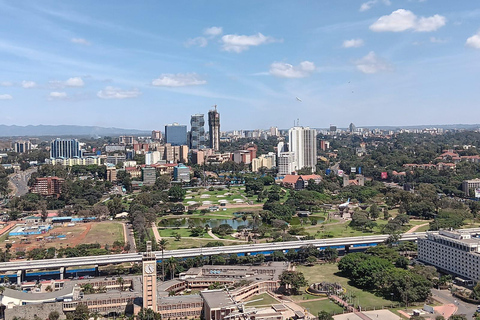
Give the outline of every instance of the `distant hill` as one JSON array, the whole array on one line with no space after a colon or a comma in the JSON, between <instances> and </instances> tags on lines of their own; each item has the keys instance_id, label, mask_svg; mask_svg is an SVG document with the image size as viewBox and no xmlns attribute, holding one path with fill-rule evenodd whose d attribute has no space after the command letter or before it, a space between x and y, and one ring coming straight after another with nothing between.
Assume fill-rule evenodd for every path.
<instances>
[{"instance_id":1,"label":"distant hill","mask_svg":"<svg viewBox=\"0 0 480 320\"><path fill-rule=\"evenodd\" d=\"M109 128L94 126L61 125L36 125L22 126L10 125L12 126L4 125L0 125L0 137L29 136L27 137L38 136L88 136L92 137L103 136L111 136L127 134L138 135L150 135L152 131L132 129Z\"/></svg>"}]
</instances>

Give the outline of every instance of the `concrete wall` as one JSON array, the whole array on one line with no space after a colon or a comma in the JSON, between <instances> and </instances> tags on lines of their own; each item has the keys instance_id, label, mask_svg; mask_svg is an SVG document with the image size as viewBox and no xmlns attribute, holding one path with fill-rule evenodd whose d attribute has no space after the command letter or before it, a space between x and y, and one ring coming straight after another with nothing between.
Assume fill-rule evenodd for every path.
<instances>
[{"instance_id":1,"label":"concrete wall","mask_svg":"<svg viewBox=\"0 0 480 320\"><path fill-rule=\"evenodd\" d=\"M50 312L55 311L59 312L60 316L60 319L67 319L62 310L63 302L54 302L56 303L32 304L21 306L17 306L9 309L5 309L5 320L13 320L14 317L29 319L34 319L35 315L42 319L47 319Z\"/></svg>"}]
</instances>

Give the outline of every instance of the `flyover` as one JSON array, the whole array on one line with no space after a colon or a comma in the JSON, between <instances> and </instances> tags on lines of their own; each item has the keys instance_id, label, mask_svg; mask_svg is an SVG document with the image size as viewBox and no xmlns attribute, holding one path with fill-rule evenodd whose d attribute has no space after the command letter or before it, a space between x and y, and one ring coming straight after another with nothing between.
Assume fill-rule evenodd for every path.
<instances>
[{"instance_id":1,"label":"flyover","mask_svg":"<svg viewBox=\"0 0 480 320\"><path fill-rule=\"evenodd\" d=\"M239 245L171 250L166 250L163 255L165 260L171 257L180 258L186 258L200 256L209 256L223 254L249 255L262 254L268 255L275 251L279 251L288 252L288 250L294 250L307 245L312 245L322 250L328 247L332 248L343 249L365 247L382 243L388 238L388 235L373 235L371 236L363 236L339 238L306 240ZM16 272L20 279L26 270L60 269L64 273L67 267L96 266L114 264L137 262L142 262L142 253L127 253L121 254L67 258L5 262L0 263L0 272ZM400 241L415 241L420 237L426 236L426 232L417 232L415 233L402 234ZM480 228L472 228L470 229L461 229L461 231L468 232L472 234L480 235ZM163 257L161 251L156 251L155 254L158 261Z\"/></svg>"}]
</instances>

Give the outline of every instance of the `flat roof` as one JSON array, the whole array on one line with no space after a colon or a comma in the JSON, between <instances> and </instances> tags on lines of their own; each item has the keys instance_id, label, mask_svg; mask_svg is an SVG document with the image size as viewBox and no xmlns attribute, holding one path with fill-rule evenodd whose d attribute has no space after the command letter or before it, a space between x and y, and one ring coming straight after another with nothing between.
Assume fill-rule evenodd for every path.
<instances>
[{"instance_id":1,"label":"flat roof","mask_svg":"<svg viewBox=\"0 0 480 320\"><path fill-rule=\"evenodd\" d=\"M209 290L205 291L201 291L201 296L203 297L205 304L207 304L210 308L211 309L219 309L228 307L232 307L234 306L234 302L228 297L227 293L223 290Z\"/></svg>"}]
</instances>

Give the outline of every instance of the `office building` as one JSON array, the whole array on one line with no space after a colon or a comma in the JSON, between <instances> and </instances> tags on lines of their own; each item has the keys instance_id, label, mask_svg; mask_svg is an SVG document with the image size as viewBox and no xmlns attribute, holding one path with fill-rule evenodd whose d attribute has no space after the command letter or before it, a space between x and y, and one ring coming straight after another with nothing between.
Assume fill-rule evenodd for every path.
<instances>
[{"instance_id":1,"label":"office building","mask_svg":"<svg viewBox=\"0 0 480 320\"><path fill-rule=\"evenodd\" d=\"M64 179L56 177L46 177L42 178L36 178L36 180L30 191L33 193L39 194L45 196L55 196L59 197L62 192L62 186L64 182Z\"/></svg>"},{"instance_id":2,"label":"office building","mask_svg":"<svg viewBox=\"0 0 480 320\"><path fill-rule=\"evenodd\" d=\"M277 162L278 172L279 175L283 175L292 174L295 170L295 158L293 152L281 152L277 158Z\"/></svg>"},{"instance_id":3,"label":"office building","mask_svg":"<svg viewBox=\"0 0 480 320\"><path fill-rule=\"evenodd\" d=\"M356 126L352 123L350 123L349 128L349 132L352 133L356 132Z\"/></svg>"},{"instance_id":4,"label":"office building","mask_svg":"<svg viewBox=\"0 0 480 320\"><path fill-rule=\"evenodd\" d=\"M132 145L134 142L134 137L132 136L120 136L119 139L119 143L123 145Z\"/></svg>"},{"instance_id":5,"label":"office building","mask_svg":"<svg viewBox=\"0 0 480 320\"><path fill-rule=\"evenodd\" d=\"M215 109L208 112L209 132L210 148L211 148L215 151L219 151L220 147L220 116L218 112L217 111L217 107L215 104Z\"/></svg>"},{"instance_id":6,"label":"office building","mask_svg":"<svg viewBox=\"0 0 480 320\"><path fill-rule=\"evenodd\" d=\"M153 130L151 134L151 139L154 140L160 140L162 139L162 135L161 131L157 130Z\"/></svg>"},{"instance_id":7,"label":"office building","mask_svg":"<svg viewBox=\"0 0 480 320\"><path fill-rule=\"evenodd\" d=\"M30 141L18 141L13 144L13 146L14 152L19 153L26 153L32 149L32 145L31 145Z\"/></svg>"},{"instance_id":8,"label":"office building","mask_svg":"<svg viewBox=\"0 0 480 320\"><path fill-rule=\"evenodd\" d=\"M150 185L155 184L156 180L156 169L152 167L143 167L142 170L142 180L145 186L146 185Z\"/></svg>"},{"instance_id":9,"label":"office building","mask_svg":"<svg viewBox=\"0 0 480 320\"><path fill-rule=\"evenodd\" d=\"M50 151L50 158L67 158L82 157L82 152L80 148L80 145L77 139L61 139L57 138L51 142Z\"/></svg>"},{"instance_id":10,"label":"office building","mask_svg":"<svg viewBox=\"0 0 480 320\"><path fill-rule=\"evenodd\" d=\"M468 196L473 197L477 195L475 194L480 194L480 184L480 179L473 179L471 180L464 180L462 183L462 191L464 192L465 196Z\"/></svg>"},{"instance_id":11,"label":"office building","mask_svg":"<svg viewBox=\"0 0 480 320\"><path fill-rule=\"evenodd\" d=\"M204 149L205 147L205 131L204 127L205 123L204 116L203 114L196 114L191 116L191 120L190 122L191 126L190 137L190 149Z\"/></svg>"},{"instance_id":12,"label":"office building","mask_svg":"<svg viewBox=\"0 0 480 320\"><path fill-rule=\"evenodd\" d=\"M174 171L173 178L174 176L174 181L181 182L190 182L190 168L186 166L182 163L181 162L178 166L174 167Z\"/></svg>"},{"instance_id":13,"label":"office building","mask_svg":"<svg viewBox=\"0 0 480 320\"><path fill-rule=\"evenodd\" d=\"M476 282L480 281L480 272L479 268L480 262L480 240L471 236L471 234L464 232L440 230L438 233L434 232L427 232L426 238L418 238L418 260L434 266L442 270Z\"/></svg>"},{"instance_id":14,"label":"office building","mask_svg":"<svg viewBox=\"0 0 480 320\"><path fill-rule=\"evenodd\" d=\"M262 168L270 169L275 166L276 162L276 154L272 152L271 152L266 155L261 155L260 157L252 159L252 172L258 172L260 168L264 167Z\"/></svg>"},{"instance_id":15,"label":"office building","mask_svg":"<svg viewBox=\"0 0 480 320\"><path fill-rule=\"evenodd\" d=\"M297 127L290 128L289 133L289 151L294 153L295 163L295 171L297 171L307 167L311 168L311 172L315 172L316 168L317 143L316 142L316 130L305 127Z\"/></svg>"},{"instance_id":16,"label":"office building","mask_svg":"<svg viewBox=\"0 0 480 320\"><path fill-rule=\"evenodd\" d=\"M185 125L181 125L177 123L172 123L174 124L167 124L165 127L165 142L174 146L187 145L187 126Z\"/></svg>"},{"instance_id":17,"label":"office building","mask_svg":"<svg viewBox=\"0 0 480 320\"><path fill-rule=\"evenodd\" d=\"M276 137L280 136L279 131L277 127L270 127L269 132L270 136L278 136Z\"/></svg>"}]
</instances>

